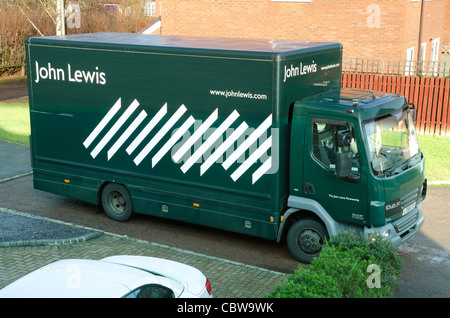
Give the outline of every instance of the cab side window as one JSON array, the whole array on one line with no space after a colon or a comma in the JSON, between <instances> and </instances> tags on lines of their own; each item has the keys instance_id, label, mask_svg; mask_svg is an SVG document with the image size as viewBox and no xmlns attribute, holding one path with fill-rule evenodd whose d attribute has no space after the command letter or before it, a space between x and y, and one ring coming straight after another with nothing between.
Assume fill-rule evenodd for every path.
<instances>
[{"instance_id":1,"label":"cab side window","mask_svg":"<svg viewBox=\"0 0 450 318\"><path fill-rule=\"evenodd\" d=\"M312 121L312 154L315 159L333 173L336 168L336 159L338 153L347 152L351 153L352 159L352 172L358 173L359 169L359 158L358 149L354 134L354 130L351 125L350 125L345 122L330 120L321 120L317 119Z\"/></svg>"}]
</instances>

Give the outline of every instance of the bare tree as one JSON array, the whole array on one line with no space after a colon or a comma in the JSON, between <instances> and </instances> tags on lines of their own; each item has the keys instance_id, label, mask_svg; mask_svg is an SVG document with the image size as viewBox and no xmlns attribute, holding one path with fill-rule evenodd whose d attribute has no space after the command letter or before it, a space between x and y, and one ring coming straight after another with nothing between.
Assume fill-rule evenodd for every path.
<instances>
[{"instance_id":1,"label":"bare tree","mask_svg":"<svg viewBox=\"0 0 450 318\"><path fill-rule=\"evenodd\" d=\"M18 7L20 11L28 21L38 33L42 36L44 36L43 34L35 24L25 12L23 8L29 9L28 8L28 6L25 0L20 0L22 1L17 0L16 2L16 6Z\"/></svg>"}]
</instances>

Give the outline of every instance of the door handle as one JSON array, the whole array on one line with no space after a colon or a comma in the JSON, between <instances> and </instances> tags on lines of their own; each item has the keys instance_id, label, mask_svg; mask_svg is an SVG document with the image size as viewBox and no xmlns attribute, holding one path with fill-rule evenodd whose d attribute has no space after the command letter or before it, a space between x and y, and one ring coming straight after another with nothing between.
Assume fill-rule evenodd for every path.
<instances>
[{"instance_id":1,"label":"door handle","mask_svg":"<svg viewBox=\"0 0 450 318\"><path fill-rule=\"evenodd\" d=\"M313 185L313 184L305 182L303 184L303 192L306 194L315 194L315 189Z\"/></svg>"}]
</instances>

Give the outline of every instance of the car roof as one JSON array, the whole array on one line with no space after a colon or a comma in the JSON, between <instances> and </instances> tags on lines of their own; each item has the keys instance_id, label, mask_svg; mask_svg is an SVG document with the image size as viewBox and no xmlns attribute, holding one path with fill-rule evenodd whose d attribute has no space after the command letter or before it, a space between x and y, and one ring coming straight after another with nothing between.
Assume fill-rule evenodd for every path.
<instances>
[{"instance_id":1,"label":"car roof","mask_svg":"<svg viewBox=\"0 0 450 318\"><path fill-rule=\"evenodd\" d=\"M145 284L159 283L158 277L148 272L129 266L106 262L92 260L74 259L56 261L35 271L34 271L9 285L0 291L0 297L16 297L21 298L32 297L45 298L74 297L83 297L88 298L99 297L103 298L116 297L122 297L131 291L130 286L137 286Z\"/></svg>"},{"instance_id":2,"label":"car roof","mask_svg":"<svg viewBox=\"0 0 450 318\"><path fill-rule=\"evenodd\" d=\"M193 295L199 295L205 287L206 278L202 272L195 267L178 262L165 259L145 256L121 255L117 255L104 258L100 261L115 263L133 267L150 272L156 275L170 278L184 285L184 292Z\"/></svg>"}]
</instances>

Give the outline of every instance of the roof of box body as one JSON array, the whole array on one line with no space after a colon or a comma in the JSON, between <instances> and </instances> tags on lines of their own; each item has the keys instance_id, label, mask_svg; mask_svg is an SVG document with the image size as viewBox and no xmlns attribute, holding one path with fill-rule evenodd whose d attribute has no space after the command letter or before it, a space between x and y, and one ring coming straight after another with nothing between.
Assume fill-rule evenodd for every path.
<instances>
[{"instance_id":1,"label":"roof of box body","mask_svg":"<svg viewBox=\"0 0 450 318\"><path fill-rule=\"evenodd\" d=\"M296 107L293 112L300 116L304 116L314 108L319 112L327 112L329 116L345 113L349 116L358 117L361 121L385 115L408 105L404 96L396 94L372 91L350 88L341 88L305 98L298 102L300 104L308 104L309 107Z\"/></svg>"},{"instance_id":2,"label":"roof of box body","mask_svg":"<svg viewBox=\"0 0 450 318\"><path fill-rule=\"evenodd\" d=\"M327 48L334 49L342 47L340 43L332 42L285 41L221 38L216 38L185 36L153 35L126 33L88 33L86 34L77 34L62 36L53 36L29 38L27 42L33 44L38 44L60 46L67 46L71 44L75 46L91 47L95 46L106 47L114 46L121 47L130 47L143 49L147 48L167 50L169 48L193 50L229 51L234 52L243 52L256 53L289 55L304 52L327 49Z\"/></svg>"},{"instance_id":3,"label":"roof of box body","mask_svg":"<svg viewBox=\"0 0 450 318\"><path fill-rule=\"evenodd\" d=\"M338 106L347 107L351 106L354 107L369 108L398 99L402 99L403 96L396 94L387 93L374 91L350 88L340 88L342 89L333 90L317 95L309 97L304 99L306 101L317 103L325 105L330 105L332 104Z\"/></svg>"}]
</instances>

